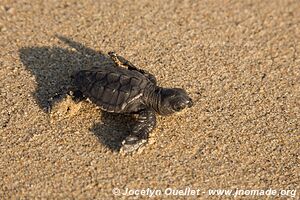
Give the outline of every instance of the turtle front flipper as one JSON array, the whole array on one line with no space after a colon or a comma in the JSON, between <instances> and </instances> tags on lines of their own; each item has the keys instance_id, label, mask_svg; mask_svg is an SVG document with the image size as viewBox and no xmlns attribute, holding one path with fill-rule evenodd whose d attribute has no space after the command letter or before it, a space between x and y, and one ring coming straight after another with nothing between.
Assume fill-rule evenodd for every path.
<instances>
[{"instance_id":1,"label":"turtle front flipper","mask_svg":"<svg viewBox=\"0 0 300 200\"><path fill-rule=\"evenodd\" d=\"M122 146L120 150L121 153L128 153L132 152L136 150L146 143L147 143L149 135L152 131L154 128L156 124L156 119L155 112L151 109L145 109L147 110L143 110L138 113L137 122L133 128L132 134L126 137L124 141L122 142Z\"/></svg>"},{"instance_id":2,"label":"turtle front flipper","mask_svg":"<svg viewBox=\"0 0 300 200\"><path fill-rule=\"evenodd\" d=\"M148 71L141 69L138 68L129 61L114 52L109 52L108 54L117 66L123 66L128 68L128 70L133 70L137 71L141 73L149 79L152 83L156 85L157 83L155 76L148 72Z\"/></svg>"},{"instance_id":3,"label":"turtle front flipper","mask_svg":"<svg viewBox=\"0 0 300 200\"><path fill-rule=\"evenodd\" d=\"M137 69L133 64L121 56L117 54L114 52L108 52L108 54L113 61L117 66L122 66L130 68L134 68Z\"/></svg>"}]
</instances>

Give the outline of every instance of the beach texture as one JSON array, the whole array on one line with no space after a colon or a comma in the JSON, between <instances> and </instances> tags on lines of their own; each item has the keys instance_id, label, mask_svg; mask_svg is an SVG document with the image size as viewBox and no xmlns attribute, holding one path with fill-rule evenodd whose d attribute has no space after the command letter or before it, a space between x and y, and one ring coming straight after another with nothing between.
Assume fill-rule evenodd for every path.
<instances>
[{"instance_id":1,"label":"beach texture","mask_svg":"<svg viewBox=\"0 0 300 200\"><path fill-rule=\"evenodd\" d=\"M298 199L300 191L300 6L299 0L249 1L200 1L184 0L163 1L137 0L133 1L85 0L60 1L20 0L0 0L0 199L137 199L150 197L141 195L135 196L113 195L112 188L118 188L123 193L126 188L140 190L148 188L162 190L167 188L184 189L188 187L204 191L198 196L157 195L154 199L226 199L230 196L209 196L208 189L255 189L298 190L294 199ZM52 113L47 113L48 99L59 93L66 93L70 84L70 75L77 70L97 66L111 61L107 56L108 51L115 51L139 67L149 71L155 75L160 85L166 87L180 87L186 89L194 101L195 106L179 114L166 117L158 117L157 127L151 135L149 142L141 151L126 156L119 154L120 143L129 132L131 123L130 118L105 113L88 101L76 103L67 97L53 106ZM235 199L266 199L271 197L239 196ZM289 195L277 199L293 198Z\"/></svg>"}]
</instances>

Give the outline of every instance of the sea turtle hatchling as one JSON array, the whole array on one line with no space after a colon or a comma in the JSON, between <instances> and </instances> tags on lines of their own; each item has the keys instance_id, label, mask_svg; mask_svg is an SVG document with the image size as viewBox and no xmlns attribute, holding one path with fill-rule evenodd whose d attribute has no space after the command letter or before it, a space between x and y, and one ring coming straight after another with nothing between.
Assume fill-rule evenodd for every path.
<instances>
[{"instance_id":1,"label":"sea turtle hatchling","mask_svg":"<svg viewBox=\"0 0 300 200\"><path fill-rule=\"evenodd\" d=\"M146 71L138 68L124 58L113 52L109 52L108 54L115 64L110 65L106 65L78 71L72 77L73 82L77 90L76 93L80 93L85 97L89 99L103 110L108 112L126 114L137 114L136 122L132 129L131 133L125 139L122 143L121 151L126 153L134 151L147 142L149 134L154 128L156 124L156 113L163 115L168 115L182 110L193 105L192 99L188 95L185 90L178 88L164 88L157 85L156 79L153 75Z\"/></svg>"}]
</instances>

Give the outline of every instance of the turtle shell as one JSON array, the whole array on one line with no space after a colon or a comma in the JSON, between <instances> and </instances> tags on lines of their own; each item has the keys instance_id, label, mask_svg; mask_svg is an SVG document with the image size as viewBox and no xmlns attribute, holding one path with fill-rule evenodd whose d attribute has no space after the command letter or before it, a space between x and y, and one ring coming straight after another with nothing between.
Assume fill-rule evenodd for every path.
<instances>
[{"instance_id":1,"label":"turtle shell","mask_svg":"<svg viewBox=\"0 0 300 200\"><path fill-rule=\"evenodd\" d=\"M84 70L79 71L73 76L75 85L83 94L84 96L89 98L92 102L99 106L104 110L110 112L122 113L131 112L135 112L139 110L143 104L141 97L142 97L145 88L151 83L149 79L141 73L135 70L129 70L125 68L111 66L107 66L95 67L90 69Z\"/></svg>"}]
</instances>

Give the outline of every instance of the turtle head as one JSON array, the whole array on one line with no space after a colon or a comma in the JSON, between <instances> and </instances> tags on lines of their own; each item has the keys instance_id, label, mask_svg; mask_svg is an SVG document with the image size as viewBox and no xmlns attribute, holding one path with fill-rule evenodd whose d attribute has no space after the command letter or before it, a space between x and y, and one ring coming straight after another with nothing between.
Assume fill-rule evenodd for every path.
<instances>
[{"instance_id":1,"label":"turtle head","mask_svg":"<svg viewBox=\"0 0 300 200\"><path fill-rule=\"evenodd\" d=\"M161 99L159 109L159 114L164 115L168 115L173 113L182 111L183 109L188 108L193 106L193 102L184 89L178 88L164 88L161 90L160 97Z\"/></svg>"}]
</instances>

